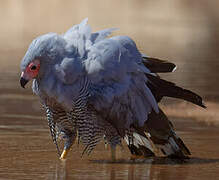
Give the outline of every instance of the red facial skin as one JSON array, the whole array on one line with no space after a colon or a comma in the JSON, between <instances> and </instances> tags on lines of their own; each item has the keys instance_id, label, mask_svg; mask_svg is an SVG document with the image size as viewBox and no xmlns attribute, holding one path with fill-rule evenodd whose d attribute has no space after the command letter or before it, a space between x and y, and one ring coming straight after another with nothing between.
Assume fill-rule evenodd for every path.
<instances>
[{"instance_id":1,"label":"red facial skin","mask_svg":"<svg viewBox=\"0 0 219 180\"><path fill-rule=\"evenodd\" d=\"M38 74L40 67L40 62L37 58L36 60L32 61L21 74L21 77L29 81L30 80L36 77Z\"/></svg>"}]
</instances>

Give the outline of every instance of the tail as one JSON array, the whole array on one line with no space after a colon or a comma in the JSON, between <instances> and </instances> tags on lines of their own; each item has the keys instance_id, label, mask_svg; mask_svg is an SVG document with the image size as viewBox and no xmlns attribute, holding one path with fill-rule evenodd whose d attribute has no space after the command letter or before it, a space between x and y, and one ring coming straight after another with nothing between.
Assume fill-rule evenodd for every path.
<instances>
[{"instance_id":1,"label":"tail","mask_svg":"<svg viewBox=\"0 0 219 180\"><path fill-rule=\"evenodd\" d=\"M125 135L124 140L125 140L132 155L148 157L152 157L155 156L154 151L153 153L153 149L150 141L145 134L139 134L136 132L135 132L131 135Z\"/></svg>"},{"instance_id":2,"label":"tail","mask_svg":"<svg viewBox=\"0 0 219 180\"><path fill-rule=\"evenodd\" d=\"M169 137L167 142L163 145L156 145L159 146L164 155L165 155L171 158L178 158L183 159L188 158L189 154L190 156L191 154L189 150L181 139L181 138L178 137L175 133L174 131L173 134Z\"/></svg>"},{"instance_id":3,"label":"tail","mask_svg":"<svg viewBox=\"0 0 219 180\"><path fill-rule=\"evenodd\" d=\"M160 149L163 153L169 157L183 159L188 158L188 155L192 155L191 154L189 150L184 143L181 138L178 137L175 132L172 124L168 119L167 117L161 109L159 109L159 113L157 114L156 112L152 111L147 120L144 127L146 132L150 133L151 137L150 137L155 146Z\"/></svg>"}]
</instances>

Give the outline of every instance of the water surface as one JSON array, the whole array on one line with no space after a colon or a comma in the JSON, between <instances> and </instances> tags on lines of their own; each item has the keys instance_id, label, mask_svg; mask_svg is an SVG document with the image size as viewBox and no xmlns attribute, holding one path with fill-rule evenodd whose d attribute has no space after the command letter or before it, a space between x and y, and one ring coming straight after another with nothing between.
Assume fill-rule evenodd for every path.
<instances>
[{"instance_id":1,"label":"water surface","mask_svg":"<svg viewBox=\"0 0 219 180\"><path fill-rule=\"evenodd\" d=\"M0 132L1 151L0 162L0 177L3 179L45 179L100 179L156 179L215 179L219 169L219 148L218 143L219 135L218 130L215 126L210 128L203 124L198 123L189 119L175 119L174 123L178 134L182 137L184 141L191 150L192 154L191 159L183 161L172 160L161 157L133 161L129 160L130 154L124 144L124 149L118 148L117 155L118 160L114 163L110 162L110 149L105 149L103 143L99 144L90 156L83 156L81 159L82 145L74 145L66 161L61 161L58 159L55 147L52 143L48 129L45 124L45 119L41 118L40 119L27 117L21 115L17 117L1 117L1 121ZM13 125L9 123L12 118L14 122Z\"/></svg>"}]
</instances>

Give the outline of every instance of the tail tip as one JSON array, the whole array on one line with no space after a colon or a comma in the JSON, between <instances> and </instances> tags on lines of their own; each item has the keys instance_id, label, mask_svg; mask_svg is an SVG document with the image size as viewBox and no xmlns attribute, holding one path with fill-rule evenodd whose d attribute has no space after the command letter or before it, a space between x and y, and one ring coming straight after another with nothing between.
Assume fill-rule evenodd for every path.
<instances>
[{"instance_id":1,"label":"tail tip","mask_svg":"<svg viewBox=\"0 0 219 180\"><path fill-rule=\"evenodd\" d=\"M206 106L204 101L201 102L201 107L205 108L206 110L207 106Z\"/></svg>"}]
</instances>

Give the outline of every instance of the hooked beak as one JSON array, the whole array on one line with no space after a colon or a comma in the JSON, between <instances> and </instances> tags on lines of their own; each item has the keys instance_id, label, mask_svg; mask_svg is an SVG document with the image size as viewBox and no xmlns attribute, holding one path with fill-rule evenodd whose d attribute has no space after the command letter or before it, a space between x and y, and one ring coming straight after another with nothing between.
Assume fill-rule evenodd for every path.
<instances>
[{"instance_id":1,"label":"hooked beak","mask_svg":"<svg viewBox=\"0 0 219 180\"><path fill-rule=\"evenodd\" d=\"M25 88L25 85L28 83L29 79L28 81L26 77L25 79L24 73L22 72L20 80L20 84L22 88Z\"/></svg>"},{"instance_id":2,"label":"hooked beak","mask_svg":"<svg viewBox=\"0 0 219 180\"><path fill-rule=\"evenodd\" d=\"M20 84L22 88L25 88L25 86L28 82L29 81L24 78L22 76L20 79Z\"/></svg>"}]
</instances>

